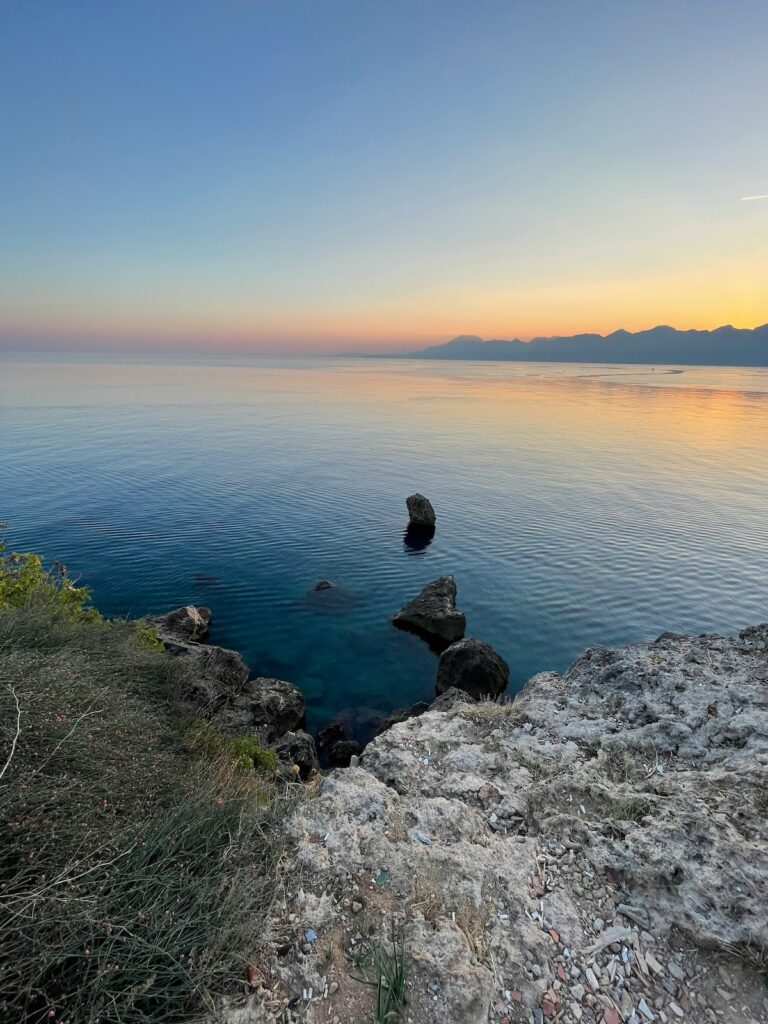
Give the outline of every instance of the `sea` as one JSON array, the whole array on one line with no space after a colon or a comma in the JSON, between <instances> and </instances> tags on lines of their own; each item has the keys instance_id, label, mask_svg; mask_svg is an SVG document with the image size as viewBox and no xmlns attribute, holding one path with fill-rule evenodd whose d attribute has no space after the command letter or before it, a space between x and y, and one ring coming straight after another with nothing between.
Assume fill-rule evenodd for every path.
<instances>
[{"instance_id":1,"label":"sea","mask_svg":"<svg viewBox=\"0 0 768 1024\"><path fill-rule=\"evenodd\" d=\"M564 671L585 647L647 641L663 631L731 633L768 617L768 369L431 361L351 358L174 358L23 355L0 355L0 514L9 546L62 560L108 616L141 616L192 603L212 608L211 642L239 650L254 674L290 680L304 691L310 730L342 713L353 735L365 740L386 711L433 697L437 658L425 642L392 626L391 616L436 576L454 574L468 634L492 644L511 665L511 693L540 670ZM437 531L428 545L408 538L405 497L416 490L430 497L437 513ZM318 593L312 588L322 578L336 585Z\"/></svg>"}]
</instances>

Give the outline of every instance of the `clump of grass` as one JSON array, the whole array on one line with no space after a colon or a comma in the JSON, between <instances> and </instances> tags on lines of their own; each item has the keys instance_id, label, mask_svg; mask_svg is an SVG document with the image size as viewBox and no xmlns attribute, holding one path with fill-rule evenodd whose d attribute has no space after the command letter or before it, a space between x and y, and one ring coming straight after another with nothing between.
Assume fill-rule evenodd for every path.
<instances>
[{"instance_id":1,"label":"clump of grass","mask_svg":"<svg viewBox=\"0 0 768 1024\"><path fill-rule=\"evenodd\" d=\"M201 753L210 760L223 760L246 772L253 771L268 773L278 772L279 762L275 749L264 746L258 736L228 736L203 719L196 719L185 729L184 736L191 749Z\"/></svg>"},{"instance_id":2,"label":"clump of grass","mask_svg":"<svg viewBox=\"0 0 768 1024\"><path fill-rule=\"evenodd\" d=\"M402 929L398 929L393 920L388 941L372 942L365 945L357 952L348 956L357 974L350 974L353 979L375 988L376 992L374 1008L374 1016L375 1024L394 1024L401 1019L401 1012L405 1004L406 969L405 964L405 941Z\"/></svg>"},{"instance_id":3,"label":"clump of grass","mask_svg":"<svg viewBox=\"0 0 768 1024\"><path fill-rule=\"evenodd\" d=\"M440 875L436 868L417 874L413 883L413 898L409 905L409 910L413 913L418 912L428 923L435 924L440 917L444 915L445 909Z\"/></svg>"},{"instance_id":4,"label":"clump of grass","mask_svg":"<svg viewBox=\"0 0 768 1024\"><path fill-rule=\"evenodd\" d=\"M475 907L467 902L463 902L456 912L456 922L463 934L473 957L479 964L490 965L490 946L486 932L486 921L482 909Z\"/></svg>"},{"instance_id":5,"label":"clump of grass","mask_svg":"<svg viewBox=\"0 0 768 1024\"><path fill-rule=\"evenodd\" d=\"M158 634L157 629L149 623L143 620L137 620L134 625L137 641L139 645L151 650L160 651L164 650L164 645Z\"/></svg>"},{"instance_id":6,"label":"clump of grass","mask_svg":"<svg viewBox=\"0 0 768 1024\"><path fill-rule=\"evenodd\" d=\"M134 1024L195 1021L241 980L244 967L265 938L281 849L280 822L299 790L280 783L274 774L242 770L245 761L262 768L263 752L244 738L233 757L202 758L186 741L175 712L179 660L158 649L135 623L106 622L58 578L39 573L29 562L9 588L6 576L0 618L0 1018L22 1024L55 1021L59 1024ZM30 567L36 581L20 589L17 585Z\"/></svg>"},{"instance_id":7,"label":"clump of grass","mask_svg":"<svg viewBox=\"0 0 768 1024\"><path fill-rule=\"evenodd\" d=\"M511 727L522 725L526 720L526 715L517 702L513 700L500 703L489 698L470 704L460 703L451 714L461 716L479 725L505 725Z\"/></svg>"},{"instance_id":8,"label":"clump of grass","mask_svg":"<svg viewBox=\"0 0 768 1024\"><path fill-rule=\"evenodd\" d=\"M768 977L768 948L752 942L741 942L739 943L724 943L720 946L722 951L737 959L746 967ZM768 986L768 979L765 984Z\"/></svg>"}]
</instances>

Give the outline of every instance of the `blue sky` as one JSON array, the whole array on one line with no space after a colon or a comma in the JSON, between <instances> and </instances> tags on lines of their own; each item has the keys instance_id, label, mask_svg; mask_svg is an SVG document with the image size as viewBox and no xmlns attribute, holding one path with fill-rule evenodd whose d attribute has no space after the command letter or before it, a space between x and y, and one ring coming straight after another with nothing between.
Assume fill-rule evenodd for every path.
<instances>
[{"instance_id":1,"label":"blue sky","mask_svg":"<svg viewBox=\"0 0 768 1024\"><path fill-rule=\"evenodd\" d=\"M768 192L767 70L768 6L765 2L434 2L146 1L0 3L0 132L0 338L12 341L207 343L281 350L403 346L466 332L505 337L644 327L663 321L682 327L751 326L768 319L768 201L740 202L742 196Z\"/></svg>"}]
</instances>

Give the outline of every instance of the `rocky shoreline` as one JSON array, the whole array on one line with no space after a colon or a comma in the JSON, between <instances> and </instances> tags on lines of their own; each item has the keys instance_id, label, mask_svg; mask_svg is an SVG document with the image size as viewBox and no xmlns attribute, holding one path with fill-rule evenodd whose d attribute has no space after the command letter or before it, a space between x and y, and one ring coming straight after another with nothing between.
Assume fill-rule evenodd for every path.
<instances>
[{"instance_id":1,"label":"rocky shoreline","mask_svg":"<svg viewBox=\"0 0 768 1024\"><path fill-rule=\"evenodd\" d=\"M284 868L284 893L262 961L250 968L251 996L245 1005L229 1011L228 1020L352 1024L372 1020L372 989L358 980L369 951L385 955L390 932L402 941L405 1002L391 1021L522 1024L759 1023L768 1021L767 959L768 925L768 624L745 630L736 637L663 635L650 645L587 651L563 676L541 673L510 703L478 702L458 693L389 728L367 745L357 765L320 776L288 823L289 851Z\"/></svg>"},{"instance_id":2,"label":"rocky shoreline","mask_svg":"<svg viewBox=\"0 0 768 1024\"><path fill-rule=\"evenodd\" d=\"M289 821L283 894L263 960L249 969L251 995L244 1006L227 1011L227 1020L353 1024L371 1019L371 989L359 981L360 952L385 948L388 928L402 941L406 1000L391 1022L467 1024L603 1024L768 1022L768 624L747 629L736 637L663 635L649 645L586 651L564 675L535 675L511 703L496 702L506 685L505 666L492 649L471 638L456 640L439 656L437 700L393 712L362 752L332 724L318 740L353 765L321 774L314 739L303 730L304 701L299 689L284 681L249 677L237 652L204 644L211 613L191 606L152 620L167 648L190 660L187 688L190 707L226 733L255 734L276 749L287 770L311 780L307 796ZM482 685L473 687L479 656Z\"/></svg>"}]
</instances>

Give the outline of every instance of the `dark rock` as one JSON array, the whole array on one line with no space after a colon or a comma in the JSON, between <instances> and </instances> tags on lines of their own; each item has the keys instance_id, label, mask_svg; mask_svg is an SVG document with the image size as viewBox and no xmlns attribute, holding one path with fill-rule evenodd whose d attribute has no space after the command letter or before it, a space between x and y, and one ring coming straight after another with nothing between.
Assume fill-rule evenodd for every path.
<instances>
[{"instance_id":1,"label":"dark rock","mask_svg":"<svg viewBox=\"0 0 768 1024\"><path fill-rule=\"evenodd\" d=\"M165 640L166 649L186 660L181 680L181 689L185 698L192 701L200 713L208 715L239 695L248 679L249 670L238 653L223 647L186 642Z\"/></svg>"},{"instance_id":2,"label":"dark rock","mask_svg":"<svg viewBox=\"0 0 768 1024\"><path fill-rule=\"evenodd\" d=\"M473 638L465 638L454 643L442 653L439 660L436 684L437 693L442 694L452 687L465 691L477 698L486 697L496 698L506 689L509 679L509 666L488 644Z\"/></svg>"},{"instance_id":3,"label":"dark rock","mask_svg":"<svg viewBox=\"0 0 768 1024\"><path fill-rule=\"evenodd\" d=\"M404 546L410 552L415 553L419 553L423 551L430 545L435 534L435 528L416 527L409 525L405 531L404 536Z\"/></svg>"},{"instance_id":4,"label":"dark rock","mask_svg":"<svg viewBox=\"0 0 768 1024\"><path fill-rule=\"evenodd\" d=\"M148 617L147 621L154 625L161 640L201 641L207 636L212 615L211 610L207 607L188 605L171 611L164 615Z\"/></svg>"},{"instance_id":5,"label":"dark rock","mask_svg":"<svg viewBox=\"0 0 768 1024\"><path fill-rule=\"evenodd\" d=\"M213 721L222 731L242 735L256 732L269 743L276 737L297 729L303 724L305 711L304 696L294 684L281 680L261 677L246 682L237 695L218 711Z\"/></svg>"},{"instance_id":6,"label":"dark rock","mask_svg":"<svg viewBox=\"0 0 768 1024\"><path fill-rule=\"evenodd\" d=\"M344 738L346 732L346 728L344 723L338 719L333 719L317 732L316 742L319 749L326 749L332 747L333 744Z\"/></svg>"},{"instance_id":7,"label":"dark rock","mask_svg":"<svg viewBox=\"0 0 768 1024\"><path fill-rule=\"evenodd\" d=\"M466 626L465 615L457 609L455 604L457 591L454 576L442 576L426 586L417 597L410 601L394 616L392 621L397 627L414 632L443 647L463 637Z\"/></svg>"},{"instance_id":8,"label":"dark rock","mask_svg":"<svg viewBox=\"0 0 768 1024\"><path fill-rule=\"evenodd\" d=\"M361 754L362 746L357 742L353 740L339 740L333 744L330 750L330 760L333 765L345 767L349 765L352 756Z\"/></svg>"},{"instance_id":9,"label":"dark rock","mask_svg":"<svg viewBox=\"0 0 768 1024\"><path fill-rule=\"evenodd\" d=\"M677 643L681 641L690 640L691 638L689 635L672 632L664 632L655 639L654 644L661 645L668 643Z\"/></svg>"},{"instance_id":10,"label":"dark rock","mask_svg":"<svg viewBox=\"0 0 768 1024\"><path fill-rule=\"evenodd\" d=\"M314 593L315 592L321 592L327 590L334 589L337 585L331 581L326 579L322 579L315 583L312 589Z\"/></svg>"},{"instance_id":11,"label":"dark rock","mask_svg":"<svg viewBox=\"0 0 768 1024\"><path fill-rule=\"evenodd\" d=\"M296 765L302 778L306 778L309 774L320 769L314 740L310 735L301 730L287 732L278 738L273 745L279 758L284 761Z\"/></svg>"},{"instance_id":12,"label":"dark rock","mask_svg":"<svg viewBox=\"0 0 768 1024\"><path fill-rule=\"evenodd\" d=\"M407 720L413 717L417 717L429 710L432 706L425 702L418 702L410 707L395 709L388 715L377 729L375 735L377 736L386 731L394 725Z\"/></svg>"},{"instance_id":13,"label":"dark rock","mask_svg":"<svg viewBox=\"0 0 768 1024\"><path fill-rule=\"evenodd\" d=\"M452 686L436 697L429 710L436 710L442 712L446 712L451 710L459 704L471 704L476 703L476 699L472 694Z\"/></svg>"},{"instance_id":14,"label":"dark rock","mask_svg":"<svg viewBox=\"0 0 768 1024\"><path fill-rule=\"evenodd\" d=\"M423 495L417 493L406 497L406 503L409 515L409 520L412 527L419 528L434 529L436 521L436 516L433 508L429 500Z\"/></svg>"}]
</instances>

